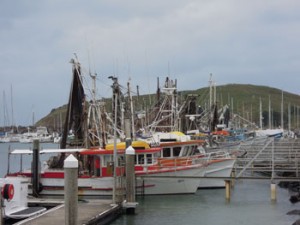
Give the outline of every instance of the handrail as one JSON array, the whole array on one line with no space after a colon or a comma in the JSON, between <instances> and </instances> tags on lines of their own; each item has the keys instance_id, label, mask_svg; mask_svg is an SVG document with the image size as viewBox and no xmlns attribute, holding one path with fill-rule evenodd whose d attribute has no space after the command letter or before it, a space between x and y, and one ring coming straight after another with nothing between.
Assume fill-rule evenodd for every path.
<instances>
[{"instance_id":1,"label":"handrail","mask_svg":"<svg viewBox=\"0 0 300 225\"><path fill-rule=\"evenodd\" d=\"M261 153L263 151L268 147L270 143L274 142L274 138L271 138L258 153L249 161L246 165L239 173L236 177L237 178L239 178L241 175L253 162Z\"/></svg>"}]
</instances>

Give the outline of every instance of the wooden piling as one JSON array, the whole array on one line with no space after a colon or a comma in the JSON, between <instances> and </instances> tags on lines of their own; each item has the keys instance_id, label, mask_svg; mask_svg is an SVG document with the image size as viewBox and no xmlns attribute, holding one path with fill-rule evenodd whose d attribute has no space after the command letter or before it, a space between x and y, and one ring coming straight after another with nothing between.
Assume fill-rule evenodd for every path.
<instances>
[{"instance_id":1,"label":"wooden piling","mask_svg":"<svg viewBox=\"0 0 300 225\"><path fill-rule=\"evenodd\" d=\"M272 201L276 201L277 196L276 195L276 184L272 182L271 185L271 199Z\"/></svg>"},{"instance_id":2,"label":"wooden piling","mask_svg":"<svg viewBox=\"0 0 300 225\"><path fill-rule=\"evenodd\" d=\"M127 137L126 140L126 149L125 153L126 157L126 200L124 204L123 205L126 209L126 213L129 214L134 214L135 212L136 205L137 205L135 197L135 169L134 165L135 157L135 150L131 145L132 141L130 137L130 120L126 119L125 122L125 132Z\"/></svg>"},{"instance_id":3,"label":"wooden piling","mask_svg":"<svg viewBox=\"0 0 300 225\"><path fill-rule=\"evenodd\" d=\"M65 176L64 180L65 184L64 190L65 198L65 225L77 225L78 223L78 181L77 177L78 173L78 161L72 154L66 158L64 162L64 172Z\"/></svg>"},{"instance_id":4,"label":"wooden piling","mask_svg":"<svg viewBox=\"0 0 300 225\"><path fill-rule=\"evenodd\" d=\"M226 197L225 195L226 199L226 200L230 200L231 194L231 180L225 180L225 187Z\"/></svg>"},{"instance_id":5,"label":"wooden piling","mask_svg":"<svg viewBox=\"0 0 300 225\"><path fill-rule=\"evenodd\" d=\"M34 139L33 142L33 147L32 172L32 195L35 197L39 197L40 184L39 180L40 176L40 163L39 158L40 144L38 139Z\"/></svg>"}]
</instances>

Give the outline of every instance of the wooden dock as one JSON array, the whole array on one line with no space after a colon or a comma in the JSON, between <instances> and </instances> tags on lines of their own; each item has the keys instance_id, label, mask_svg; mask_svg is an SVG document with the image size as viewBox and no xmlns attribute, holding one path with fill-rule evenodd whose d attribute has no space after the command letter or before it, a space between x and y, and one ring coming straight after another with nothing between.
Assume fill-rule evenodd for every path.
<instances>
[{"instance_id":1,"label":"wooden dock","mask_svg":"<svg viewBox=\"0 0 300 225\"><path fill-rule=\"evenodd\" d=\"M122 212L122 207L119 205L113 205L111 200L104 200L88 199L90 200L78 201L78 225L103 225L107 224L118 217ZM54 207L39 215L33 218L29 218L14 224L16 225L54 225L65 224L65 211L64 204L60 204ZM37 204L40 202L43 206L43 202L46 204L55 204L56 200L50 200L38 199L36 200L31 200L29 204Z\"/></svg>"}]
</instances>

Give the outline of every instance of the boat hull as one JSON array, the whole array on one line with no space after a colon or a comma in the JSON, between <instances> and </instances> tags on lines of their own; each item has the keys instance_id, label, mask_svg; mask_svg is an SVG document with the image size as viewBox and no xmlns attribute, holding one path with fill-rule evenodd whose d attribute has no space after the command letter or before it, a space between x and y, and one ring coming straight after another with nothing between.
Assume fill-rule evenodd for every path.
<instances>
[{"instance_id":1,"label":"boat hull","mask_svg":"<svg viewBox=\"0 0 300 225\"><path fill-rule=\"evenodd\" d=\"M153 172L138 172L136 175L136 195L152 195L185 194L194 194L197 190L199 182L199 177L203 177L205 172L205 167L202 165L192 165L194 166L171 169L159 169L159 171ZM78 196L112 196L113 192L114 181L114 177L93 177L87 176L78 178ZM51 172L44 171L41 175L40 182L41 190L39 195L44 196L64 196L64 172L62 169L61 171ZM117 188L120 194L125 194L125 187L120 185ZM125 177L119 177L117 179L122 181L116 182L125 184ZM31 174L24 174L27 178L29 183L31 179ZM28 192L32 195L32 190L29 186ZM18 174L19 177L22 174Z\"/></svg>"},{"instance_id":2,"label":"boat hull","mask_svg":"<svg viewBox=\"0 0 300 225\"><path fill-rule=\"evenodd\" d=\"M232 158L228 159L224 159L213 163L211 163L206 167L205 172L203 178L200 178L200 180L198 188L223 188L225 187L225 183L226 177L228 180L231 176L232 170L234 166L236 159ZM216 177L215 179L213 178Z\"/></svg>"}]
</instances>

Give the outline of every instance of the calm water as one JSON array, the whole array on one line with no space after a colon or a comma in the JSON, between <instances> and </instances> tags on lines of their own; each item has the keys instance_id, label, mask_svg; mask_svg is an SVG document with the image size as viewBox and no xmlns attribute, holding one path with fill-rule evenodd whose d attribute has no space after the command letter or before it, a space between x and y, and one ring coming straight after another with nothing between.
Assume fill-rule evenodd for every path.
<instances>
[{"instance_id":1,"label":"calm water","mask_svg":"<svg viewBox=\"0 0 300 225\"><path fill-rule=\"evenodd\" d=\"M292 225L300 216L294 216L286 215L286 213L294 209L300 209L300 204L293 205L289 201L289 195L286 189L277 188L277 202L270 202L270 186L268 182L262 181L241 181L236 184L232 193L232 197L230 203L225 200L225 189L200 190L194 195L162 196L149 196L142 198L138 198L139 205L136 210L136 214L132 216L122 216L111 224L114 225L151 225L155 224L160 225L181 225L185 224L194 225L266 225Z\"/></svg>"},{"instance_id":2,"label":"calm water","mask_svg":"<svg viewBox=\"0 0 300 225\"><path fill-rule=\"evenodd\" d=\"M225 200L225 189L200 190L194 195L158 196L153 196L137 197L139 204L134 215L123 215L111 224L114 225L184 225L270 225L292 225L300 216L294 215L287 215L286 213L295 209L300 209L300 203L295 204L289 203L289 192L285 189L277 187L277 201L273 203L270 199L270 181L239 181L235 183L230 202ZM0 144L0 174L2 178L7 172L7 154L9 144ZM20 158L16 156L12 156L10 162L11 162L10 169L17 171L20 166ZM21 144L15 143L10 145L12 149L21 148L27 149L33 146L30 144ZM57 148L56 144L42 144L41 147L46 148ZM24 157L23 162L29 166L30 164L30 157ZM41 161L45 160L49 156L45 155L41 157Z\"/></svg>"}]
</instances>

